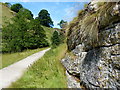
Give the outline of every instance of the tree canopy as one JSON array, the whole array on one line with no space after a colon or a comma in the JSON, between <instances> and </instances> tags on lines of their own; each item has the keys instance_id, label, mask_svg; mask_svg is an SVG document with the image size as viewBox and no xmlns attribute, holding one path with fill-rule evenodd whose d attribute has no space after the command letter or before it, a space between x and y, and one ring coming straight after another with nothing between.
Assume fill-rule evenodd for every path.
<instances>
[{"instance_id":1,"label":"tree canopy","mask_svg":"<svg viewBox=\"0 0 120 90\"><path fill-rule=\"evenodd\" d=\"M10 8L11 6L12 5L8 2L5 2L5 5Z\"/></svg>"},{"instance_id":2,"label":"tree canopy","mask_svg":"<svg viewBox=\"0 0 120 90\"><path fill-rule=\"evenodd\" d=\"M60 39L58 31L54 31L53 35L51 39L52 43L52 46L55 47L59 45L60 43Z\"/></svg>"},{"instance_id":3,"label":"tree canopy","mask_svg":"<svg viewBox=\"0 0 120 90\"><path fill-rule=\"evenodd\" d=\"M12 23L8 23L8 25L4 27L3 26L2 33L2 41L3 47L2 51L5 52L16 52L21 51L27 49L34 49L42 47L45 47L49 45L46 39L47 39L44 29L42 28L39 21L37 20L31 19L32 17L30 11L26 9L21 9L19 13L13 18L12 19ZM29 19L31 20L28 20Z\"/></svg>"},{"instance_id":4,"label":"tree canopy","mask_svg":"<svg viewBox=\"0 0 120 90\"><path fill-rule=\"evenodd\" d=\"M66 26L67 22L67 21L62 20L57 24L61 27L59 28L64 28Z\"/></svg>"},{"instance_id":5,"label":"tree canopy","mask_svg":"<svg viewBox=\"0 0 120 90\"><path fill-rule=\"evenodd\" d=\"M6 24L7 25L3 26L2 31L2 52L17 52L22 51L26 49L34 49L38 48L45 47L49 46L49 44L47 40L46 33L41 25L49 27L53 27L53 22L48 11L44 9L39 12L38 17L34 19L33 16L32 12L29 10L25 8L23 8L23 6L21 4L17 3L18 4L13 4L10 9L18 13L12 18L11 17L11 22L6 22ZM59 45L62 40L63 39L59 39L61 38L59 37L63 35L58 35L58 33L59 32L55 31L52 38L52 44L55 46ZM6 5L9 5L9 3L6 3Z\"/></svg>"},{"instance_id":6,"label":"tree canopy","mask_svg":"<svg viewBox=\"0 0 120 90\"><path fill-rule=\"evenodd\" d=\"M41 25L49 27L53 27L53 22L48 11L44 9L42 9L39 13L37 18L35 19L39 19L39 20L41 24Z\"/></svg>"},{"instance_id":7,"label":"tree canopy","mask_svg":"<svg viewBox=\"0 0 120 90\"><path fill-rule=\"evenodd\" d=\"M18 15L25 18L29 20L33 19L33 15L31 11L27 9L23 8L21 8L18 13Z\"/></svg>"},{"instance_id":8,"label":"tree canopy","mask_svg":"<svg viewBox=\"0 0 120 90\"><path fill-rule=\"evenodd\" d=\"M21 8L23 8L23 6L21 4L17 3L15 5L14 3L11 7L11 10L17 13L18 13Z\"/></svg>"}]
</instances>

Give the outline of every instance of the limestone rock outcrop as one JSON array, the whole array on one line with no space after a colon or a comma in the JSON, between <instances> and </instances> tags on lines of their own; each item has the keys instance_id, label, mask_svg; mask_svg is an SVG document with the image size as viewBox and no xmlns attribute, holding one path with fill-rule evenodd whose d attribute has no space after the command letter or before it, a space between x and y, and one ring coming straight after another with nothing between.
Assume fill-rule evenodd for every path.
<instances>
[{"instance_id":1,"label":"limestone rock outcrop","mask_svg":"<svg viewBox=\"0 0 120 90\"><path fill-rule=\"evenodd\" d=\"M73 54L74 55L74 59L73 56L70 54L66 55L66 57L61 61L65 68L68 73L69 74L74 77L79 79L80 86L75 86L78 88L83 87L88 89L99 88L108 88L116 90L118 89L119 90L120 88L120 10L118 7L120 4L119 2L111 2L107 3L104 3L96 8L99 8L95 10L96 11L91 13L84 10L83 10L81 14L78 15L76 22L72 23L72 25L69 26L68 39L67 41L69 52ZM104 7L106 11L101 11ZM92 15L94 16L95 14L95 17L92 17ZM67 83L70 85L69 82ZM73 89L74 87L71 86ZM73 25L74 23L74 26L71 26ZM87 22L82 22L85 21ZM77 85L79 84L74 84ZM102 12L102 16L101 14Z\"/></svg>"}]
</instances>

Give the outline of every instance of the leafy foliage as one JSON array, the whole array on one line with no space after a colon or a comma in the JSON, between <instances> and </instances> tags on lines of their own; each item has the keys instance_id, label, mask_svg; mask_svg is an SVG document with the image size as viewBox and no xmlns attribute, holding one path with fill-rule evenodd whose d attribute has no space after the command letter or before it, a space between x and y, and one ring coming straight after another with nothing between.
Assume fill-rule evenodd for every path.
<instances>
[{"instance_id":1,"label":"leafy foliage","mask_svg":"<svg viewBox=\"0 0 120 90\"><path fill-rule=\"evenodd\" d=\"M11 10L17 13L18 13L21 8L23 8L23 6L21 4L17 3L15 5L14 3L11 7Z\"/></svg>"},{"instance_id":2,"label":"leafy foliage","mask_svg":"<svg viewBox=\"0 0 120 90\"><path fill-rule=\"evenodd\" d=\"M12 5L8 2L5 2L5 5L10 8L11 6Z\"/></svg>"},{"instance_id":3,"label":"leafy foliage","mask_svg":"<svg viewBox=\"0 0 120 90\"><path fill-rule=\"evenodd\" d=\"M16 52L21 51L25 49L33 49L41 47L45 47L49 45L47 41L46 42L46 37L45 32L42 27L41 27L39 22L33 19L29 21L27 20L31 18L26 17L29 16L31 16L31 13L25 13L20 11L17 15L17 16L12 19L13 22L11 23L7 23L9 24L5 27L3 27L2 36L3 40L2 44L3 42L3 52ZM27 11L29 12L28 9ZM24 10L23 8L22 10ZM24 16L21 16L22 15Z\"/></svg>"},{"instance_id":4,"label":"leafy foliage","mask_svg":"<svg viewBox=\"0 0 120 90\"><path fill-rule=\"evenodd\" d=\"M67 25L67 21L62 20L57 24L61 27L59 28L63 28Z\"/></svg>"},{"instance_id":5,"label":"leafy foliage","mask_svg":"<svg viewBox=\"0 0 120 90\"><path fill-rule=\"evenodd\" d=\"M33 19L33 15L31 11L27 9L23 8L21 8L18 13L19 16L25 18L29 20Z\"/></svg>"},{"instance_id":6,"label":"leafy foliage","mask_svg":"<svg viewBox=\"0 0 120 90\"><path fill-rule=\"evenodd\" d=\"M32 20L30 23L29 27L29 31L27 32L29 32L27 36L27 39L25 40L28 40L27 47L32 48L32 49L35 48L41 47L45 47L49 45L47 41L46 40L47 38L45 32L41 26L40 25L39 21L35 20Z\"/></svg>"},{"instance_id":7,"label":"leafy foliage","mask_svg":"<svg viewBox=\"0 0 120 90\"><path fill-rule=\"evenodd\" d=\"M86 4L88 3L84 4L84 8L87 8L88 4Z\"/></svg>"},{"instance_id":8,"label":"leafy foliage","mask_svg":"<svg viewBox=\"0 0 120 90\"><path fill-rule=\"evenodd\" d=\"M64 33L62 32L61 31L59 35L60 41L60 43L64 43L66 38Z\"/></svg>"},{"instance_id":9,"label":"leafy foliage","mask_svg":"<svg viewBox=\"0 0 120 90\"><path fill-rule=\"evenodd\" d=\"M50 16L50 15L47 10L44 9L40 11L37 18L35 19L38 19L40 21L41 25L49 27L52 27L53 26L53 22Z\"/></svg>"},{"instance_id":10,"label":"leafy foliage","mask_svg":"<svg viewBox=\"0 0 120 90\"><path fill-rule=\"evenodd\" d=\"M55 47L59 45L60 43L60 38L58 32L59 31L54 31L52 38L51 37L52 42L52 46Z\"/></svg>"},{"instance_id":11,"label":"leafy foliage","mask_svg":"<svg viewBox=\"0 0 120 90\"><path fill-rule=\"evenodd\" d=\"M26 34L26 33L28 26L26 20L22 19L24 18L17 19L19 18L14 18L14 20L13 24L8 24L7 27L4 27L2 32L3 36L2 34L3 42L3 52L10 52L15 51L13 52L19 51L21 51L25 48L24 45L25 40L24 42L24 37Z\"/></svg>"}]
</instances>

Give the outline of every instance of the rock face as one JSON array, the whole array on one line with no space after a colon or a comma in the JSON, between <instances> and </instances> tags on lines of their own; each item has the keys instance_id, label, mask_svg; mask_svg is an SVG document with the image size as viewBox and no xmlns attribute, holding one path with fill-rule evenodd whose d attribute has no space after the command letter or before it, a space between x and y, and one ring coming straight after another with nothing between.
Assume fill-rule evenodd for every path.
<instances>
[{"instance_id":1,"label":"rock face","mask_svg":"<svg viewBox=\"0 0 120 90\"><path fill-rule=\"evenodd\" d=\"M76 82L75 84L77 88L80 88L81 86L88 89L99 88L105 88L116 89L114 90L120 89L120 16L119 18L120 13L119 9L115 9L116 5L119 5L119 3L115 3L115 2L111 4L113 5L111 9L112 9L110 13L111 15L112 16L108 18L112 18L116 19L108 22L103 23L105 24L101 24L100 25L101 21L99 21L98 26L98 33L96 33L98 37L95 38L97 38L96 41L92 41L94 37L92 37L92 35L96 35L94 34L90 35L83 40L82 39L83 37L81 33L83 31L80 24L83 24L78 18L79 22L79 23L74 24L77 26L70 28L69 29L70 33L69 31L68 39L67 44L68 42L68 48L70 52L71 53L73 54L75 58L71 58L74 57L69 54L70 55L66 55L66 58L65 58L61 61L64 66L65 67L67 72L74 77L80 78L79 79L80 86L76 85ZM70 85L69 83L72 81L68 80L68 85ZM88 15L88 12L86 12L85 16ZM102 16L98 18L102 18L104 17L104 15L103 14L103 17ZM71 84L71 88L74 88L73 84L72 86ZM97 10L100 12L101 9ZM98 8L102 8L102 6ZM93 13L92 13L93 15L96 11ZM94 31L94 27L93 29L92 27L93 31ZM106 3L102 4L105 5ZM93 26L94 25L94 24L90 26ZM106 4L109 5L109 3ZM117 17L117 20L116 18L114 17ZM104 20L106 20L105 17ZM91 29L91 27L90 28L87 29ZM95 22L90 22L93 23Z\"/></svg>"}]
</instances>

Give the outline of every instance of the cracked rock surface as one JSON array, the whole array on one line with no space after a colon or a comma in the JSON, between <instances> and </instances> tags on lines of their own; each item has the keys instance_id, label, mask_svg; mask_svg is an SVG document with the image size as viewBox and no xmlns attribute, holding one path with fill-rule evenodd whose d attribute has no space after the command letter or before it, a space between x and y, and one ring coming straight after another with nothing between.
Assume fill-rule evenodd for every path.
<instances>
[{"instance_id":1,"label":"cracked rock surface","mask_svg":"<svg viewBox=\"0 0 120 90\"><path fill-rule=\"evenodd\" d=\"M78 23L76 23L76 27L70 28L71 30L69 31L71 31L68 36L68 40L67 42L69 51L74 55L68 54L64 59L63 58L61 62L69 73L67 73L67 76L71 75L74 77L80 78L79 79L79 85L77 81L77 83L72 79L68 80L68 87L73 88L78 87L76 88L80 88L82 86L85 88L89 89L98 88L107 88L111 89L118 90L120 89L120 24L119 9L114 7L120 3L116 3L113 7L114 8L112 12L111 17L115 15L118 15L118 21L113 23L113 22L108 24L107 26L101 28L98 33L98 39L97 43L91 45L88 41L84 40L85 41L81 41L81 37L82 37L80 33L81 33L80 28L76 29ZM87 40L89 40L88 38ZM97 12L97 9L96 10Z\"/></svg>"}]
</instances>

